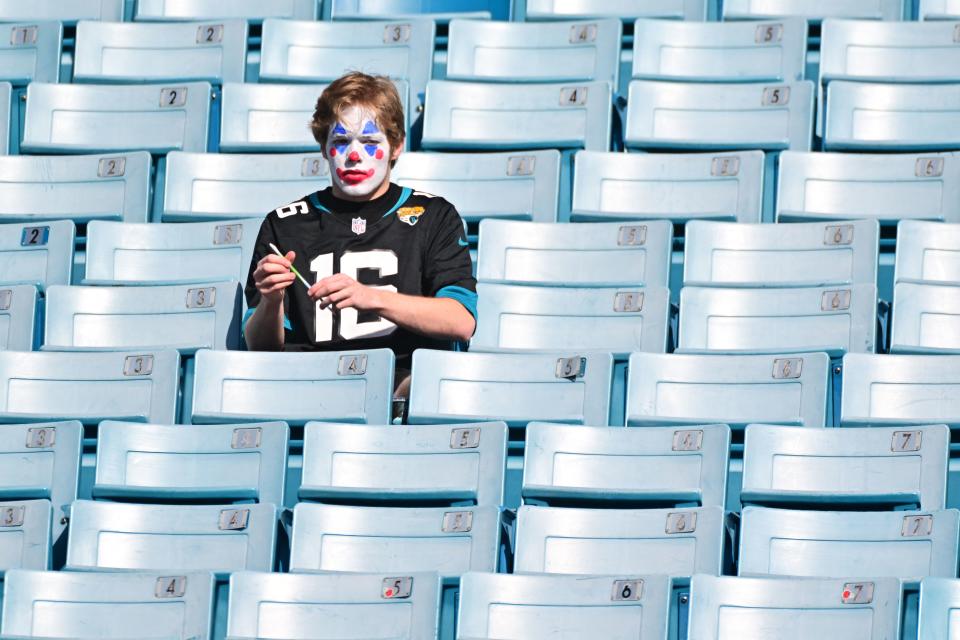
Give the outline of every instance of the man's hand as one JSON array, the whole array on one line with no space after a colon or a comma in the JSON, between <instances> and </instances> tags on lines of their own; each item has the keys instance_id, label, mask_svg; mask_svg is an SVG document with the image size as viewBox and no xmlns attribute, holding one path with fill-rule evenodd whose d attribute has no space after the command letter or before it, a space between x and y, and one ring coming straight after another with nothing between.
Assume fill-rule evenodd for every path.
<instances>
[{"instance_id":1,"label":"man's hand","mask_svg":"<svg viewBox=\"0 0 960 640\"><path fill-rule=\"evenodd\" d=\"M282 303L285 289L291 285L295 279L295 275L290 268L295 256L295 252L289 251L284 258L274 254L268 254L258 262L257 267L254 271L253 276L254 283L264 301L275 305Z\"/></svg>"},{"instance_id":2,"label":"man's hand","mask_svg":"<svg viewBox=\"0 0 960 640\"><path fill-rule=\"evenodd\" d=\"M361 284L348 276L341 273L324 278L308 289L308 294L312 299L320 301L323 309L333 306L338 309L353 308L362 311L379 311L383 308L382 291L375 288Z\"/></svg>"}]
</instances>

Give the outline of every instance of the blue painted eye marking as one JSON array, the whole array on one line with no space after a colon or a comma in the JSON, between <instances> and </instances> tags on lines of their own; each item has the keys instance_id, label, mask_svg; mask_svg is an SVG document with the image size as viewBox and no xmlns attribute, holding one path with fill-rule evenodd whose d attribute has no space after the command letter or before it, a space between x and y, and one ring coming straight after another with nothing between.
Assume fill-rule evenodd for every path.
<instances>
[{"instance_id":1,"label":"blue painted eye marking","mask_svg":"<svg viewBox=\"0 0 960 640\"><path fill-rule=\"evenodd\" d=\"M347 130L339 123L334 127L333 132L335 134L345 135L347 134Z\"/></svg>"},{"instance_id":2,"label":"blue painted eye marking","mask_svg":"<svg viewBox=\"0 0 960 640\"><path fill-rule=\"evenodd\" d=\"M375 155L378 148L378 146L374 144L366 144L368 145L364 145L364 147L367 153L371 157Z\"/></svg>"},{"instance_id":3,"label":"blue painted eye marking","mask_svg":"<svg viewBox=\"0 0 960 640\"><path fill-rule=\"evenodd\" d=\"M360 135L366 135L377 134L381 132L373 121L367 121Z\"/></svg>"},{"instance_id":4,"label":"blue painted eye marking","mask_svg":"<svg viewBox=\"0 0 960 640\"><path fill-rule=\"evenodd\" d=\"M337 151L338 154L346 154L347 144L336 144L334 146Z\"/></svg>"}]
</instances>

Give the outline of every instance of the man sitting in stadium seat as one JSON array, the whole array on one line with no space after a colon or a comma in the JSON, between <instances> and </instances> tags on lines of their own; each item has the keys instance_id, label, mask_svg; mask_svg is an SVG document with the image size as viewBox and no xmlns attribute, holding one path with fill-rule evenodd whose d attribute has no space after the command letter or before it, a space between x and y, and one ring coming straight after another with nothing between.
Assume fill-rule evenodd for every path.
<instances>
[{"instance_id":1,"label":"man sitting in stadium seat","mask_svg":"<svg viewBox=\"0 0 960 640\"><path fill-rule=\"evenodd\" d=\"M330 350L392 348L397 357L398 395L405 395L411 355L416 348L450 348L452 343L470 340L476 325L476 284L462 221L456 209L445 199L390 183L390 170L402 151L405 136L404 117L398 93L389 79L353 72L336 80L321 93L310 126L330 167L332 186L268 213L260 229L245 291L250 312L243 332L251 350ZM299 282L291 267L305 276L310 285Z\"/></svg>"}]
</instances>

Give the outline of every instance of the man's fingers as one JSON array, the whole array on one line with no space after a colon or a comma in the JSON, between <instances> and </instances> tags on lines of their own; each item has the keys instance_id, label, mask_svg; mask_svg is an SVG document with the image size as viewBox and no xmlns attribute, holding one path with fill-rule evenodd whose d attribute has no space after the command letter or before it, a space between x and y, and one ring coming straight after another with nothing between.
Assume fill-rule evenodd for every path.
<instances>
[{"instance_id":1,"label":"man's fingers","mask_svg":"<svg viewBox=\"0 0 960 640\"><path fill-rule=\"evenodd\" d=\"M258 287L266 287L273 286L277 284L281 284L288 285L294 281L295 276L291 273L274 274L261 279L259 282Z\"/></svg>"},{"instance_id":2,"label":"man's fingers","mask_svg":"<svg viewBox=\"0 0 960 640\"><path fill-rule=\"evenodd\" d=\"M285 269L289 270L293 260L283 257L271 253L263 257L258 264L259 267L263 267L267 265L280 265ZM293 255L293 251L286 254L289 256Z\"/></svg>"}]
</instances>

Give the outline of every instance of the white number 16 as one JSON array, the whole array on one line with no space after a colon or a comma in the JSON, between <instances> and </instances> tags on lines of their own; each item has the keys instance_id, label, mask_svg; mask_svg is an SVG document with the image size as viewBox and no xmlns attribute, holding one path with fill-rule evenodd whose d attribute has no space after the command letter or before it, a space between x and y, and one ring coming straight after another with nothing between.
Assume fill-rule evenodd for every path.
<instances>
[{"instance_id":1,"label":"white number 16","mask_svg":"<svg viewBox=\"0 0 960 640\"><path fill-rule=\"evenodd\" d=\"M398 274L398 259L392 250L373 250L360 252L347 252L342 255L340 261L340 272L356 280L361 269L376 270L381 278ZM388 320L381 318L375 321L358 323L358 311L353 308L340 309L340 337L346 340L387 336L396 329L396 325ZM333 306L321 309L321 303L317 300L315 308L315 342L325 342L333 339ZM333 253L320 254L310 262L310 269L315 275L317 281L333 275ZM396 287L389 285L372 287L376 289L397 292Z\"/></svg>"}]
</instances>

